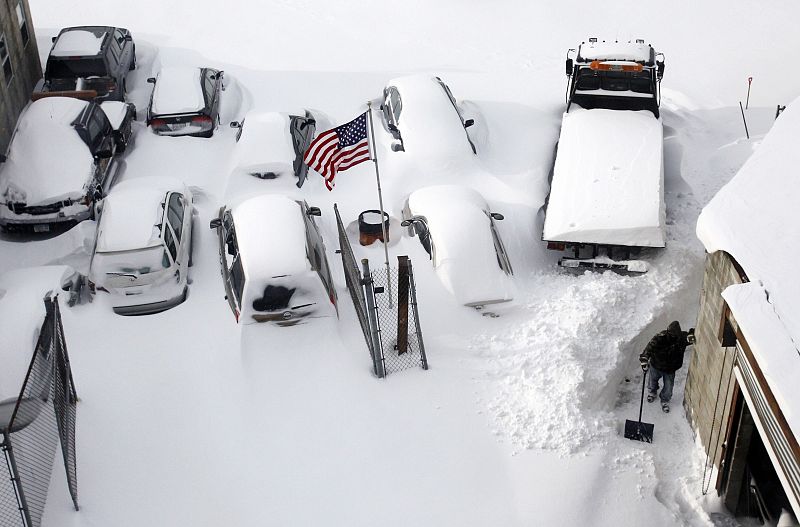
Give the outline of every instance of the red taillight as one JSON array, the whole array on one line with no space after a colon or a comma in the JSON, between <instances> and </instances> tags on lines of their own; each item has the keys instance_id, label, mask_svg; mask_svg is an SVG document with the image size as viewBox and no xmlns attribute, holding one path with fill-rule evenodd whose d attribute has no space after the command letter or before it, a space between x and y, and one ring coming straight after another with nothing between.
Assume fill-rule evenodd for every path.
<instances>
[{"instance_id":1,"label":"red taillight","mask_svg":"<svg viewBox=\"0 0 800 527\"><path fill-rule=\"evenodd\" d=\"M192 118L192 123L206 124L210 124L211 122L211 118L207 116L201 115Z\"/></svg>"},{"instance_id":2,"label":"red taillight","mask_svg":"<svg viewBox=\"0 0 800 527\"><path fill-rule=\"evenodd\" d=\"M552 250L563 251L567 248L566 247L565 243L553 242L548 242L547 245L547 249Z\"/></svg>"},{"instance_id":3,"label":"red taillight","mask_svg":"<svg viewBox=\"0 0 800 527\"><path fill-rule=\"evenodd\" d=\"M329 295L329 301L330 301L332 305L336 306L336 300L335 296L333 292L332 291Z\"/></svg>"},{"instance_id":4,"label":"red taillight","mask_svg":"<svg viewBox=\"0 0 800 527\"><path fill-rule=\"evenodd\" d=\"M162 119L151 119L148 124L153 127L155 128L159 128L165 126L166 122Z\"/></svg>"},{"instance_id":5,"label":"red taillight","mask_svg":"<svg viewBox=\"0 0 800 527\"><path fill-rule=\"evenodd\" d=\"M239 315L240 315L239 311L235 309L234 312L235 318L238 325L239 319Z\"/></svg>"}]
</instances>

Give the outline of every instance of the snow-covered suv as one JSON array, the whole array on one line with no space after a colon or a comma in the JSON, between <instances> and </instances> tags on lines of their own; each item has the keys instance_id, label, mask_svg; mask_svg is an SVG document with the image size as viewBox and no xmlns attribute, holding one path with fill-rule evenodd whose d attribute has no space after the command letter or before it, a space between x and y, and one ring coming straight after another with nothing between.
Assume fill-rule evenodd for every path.
<instances>
[{"instance_id":1,"label":"snow-covered suv","mask_svg":"<svg viewBox=\"0 0 800 527\"><path fill-rule=\"evenodd\" d=\"M126 148L131 136L131 124L136 114L132 104L113 101L100 104L66 97L47 97L33 102L21 116L4 163L0 165L0 227L6 230L31 229L36 232L46 232L56 225L75 224L92 216L94 203L108 192L118 170L118 157Z\"/></svg>"}]
</instances>

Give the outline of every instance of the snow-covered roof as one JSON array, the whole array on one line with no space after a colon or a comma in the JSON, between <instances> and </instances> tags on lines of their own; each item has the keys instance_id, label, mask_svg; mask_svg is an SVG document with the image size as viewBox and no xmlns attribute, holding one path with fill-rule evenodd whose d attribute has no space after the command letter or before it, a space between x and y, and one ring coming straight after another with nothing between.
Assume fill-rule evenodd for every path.
<instances>
[{"instance_id":1,"label":"snow-covered roof","mask_svg":"<svg viewBox=\"0 0 800 527\"><path fill-rule=\"evenodd\" d=\"M60 292L63 282L75 272L71 267L63 265L21 268L0 275L0 320L3 324L3 331L0 331L0 400L18 396L27 371L45 314L43 299L49 291Z\"/></svg>"},{"instance_id":2,"label":"snow-covered roof","mask_svg":"<svg viewBox=\"0 0 800 527\"><path fill-rule=\"evenodd\" d=\"M103 201L102 212L98 226L97 247L98 252L122 251L146 248L160 244L160 226L164 213L162 205L168 192L173 191L185 193L186 189L181 181L166 177L142 177L125 181L117 185Z\"/></svg>"},{"instance_id":3,"label":"snow-covered roof","mask_svg":"<svg viewBox=\"0 0 800 527\"><path fill-rule=\"evenodd\" d=\"M418 215L426 218L435 250L434 264L437 275L448 290L463 304L477 304L511 300L513 296L513 286L510 279L499 266L493 237L490 229L489 208L485 200L478 192L466 187L455 185L436 185L415 191L408 197L408 206L412 215Z\"/></svg>"},{"instance_id":4,"label":"snow-covered roof","mask_svg":"<svg viewBox=\"0 0 800 527\"><path fill-rule=\"evenodd\" d=\"M281 178L288 178L287 184L295 185L293 162L296 156L289 129L290 117L287 113L269 112L250 112L245 117L241 136L234 148L231 171L225 195L229 198L256 192L266 184L273 186L276 182L260 180L250 174L257 173L273 172Z\"/></svg>"},{"instance_id":5,"label":"snow-covered roof","mask_svg":"<svg viewBox=\"0 0 800 527\"><path fill-rule=\"evenodd\" d=\"M311 268L306 256L306 232L300 206L297 202L285 196L273 194L265 194L248 198L231 207L239 250L242 255L243 268L248 280L248 284L258 289L259 280L268 279L275 276L300 274ZM260 288L263 294L263 284Z\"/></svg>"},{"instance_id":6,"label":"snow-covered roof","mask_svg":"<svg viewBox=\"0 0 800 527\"><path fill-rule=\"evenodd\" d=\"M639 247L663 247L665 243L664 234L665 212L663 197L663 134L661 122L648 111L627 111L600 109L586 110L573 104L569 113L564 115L542 238L548 241L578 242Z\"/></svg>"},{"instance_id":7,"label":"snow-covered roof","mask_svg":"<svg viewBox=\"0 0 800 527\"><path fill-rule=\"evenodd\" d=\"M800 160L800 151L797 147L797 139L800 135L800 98L783 112L763 141L733 179L721 189L702 211L697 224L697 234L708 252L725 251L741 266L751 283L729 287L724 294L776 397L791 404L781 407L795 430L800 430L800 395L796 381L800 368L800 281L797 276L797 263L800 259L800 225L796 208L800 200L800 179L796 175ZM785 378L784 371L795 371L794 377Z\"/></svg>"},{"instance_id":8,"label":"snow-covered roof","mask_svg":"<svg viewBox=\"0 0 800 527\"><path fill-rule=\"evenodd\" d=\"M155 115L165 115L197 112L205 106L205 101L202 89L201 76L202 69L193 67L164 67L158 74L153 93L151 112Z\"/></svg>"},{"instance_id":9,"label":"snow-covered roof","mask_svg":"<svg viewBox=\"0 0 800 527\"><path fill-rule=\"evenodd\" d=\"M97 32L87 29L72 29L64 32L58 37L51 50L50 55L55 57L78 56L93 56L99 54L101 50L103 41L107 33L105 32Z\"/></svg>"},{"instance_id":10,"label":"snow-covered roof","mask_svg":"<svg viewBox=\"0 0 800 527\"><path fill-rule=\"evenodd\" d=\"M464 128L455 108L437 79L429 75L419 74L392 79L385 85L397 87L403 105L398 122L406 152L413 155L434 154L438 156L473 154Z\"/></svg>"},{"instance_id":11,"label":"snow-covered roof","mask_svg":"<svg viewBox=\"0 0 800 527\"><path fill-rule=\"evenodd\" d=\"M128 111L128 103L120 101L103 101L100 105L109 120L112 127L116 130L120 127Z\"/></svg>"},{"instance_id":12,"label":"snow-covered roof","mask_svg":"<svg viewBox=\"0 0 800 527\"><path fill-rule=\"evenodd\" d=\"M599 41L597 42L585 42L580 45L578 52L578 61L608 60L615 61L649 62L652 58L652 48L649 44L634 42Z\"/></svg>"},{"instance_id":13,"label":"snow-covered roof","mask_svg":"<svg viewBox=\"0 0 800 527\"><path fill-rule=\"evenodd\" d=\"M34 205L51 203L66 197L80 197L84 192L84 187L94 171L94 161L88 147L81 139L71 124L89 103L78 99L62 97L47 97L31 103L19 120L8 154L8 159L0 168L0 199Z\"/></svg>"}]
</instances>

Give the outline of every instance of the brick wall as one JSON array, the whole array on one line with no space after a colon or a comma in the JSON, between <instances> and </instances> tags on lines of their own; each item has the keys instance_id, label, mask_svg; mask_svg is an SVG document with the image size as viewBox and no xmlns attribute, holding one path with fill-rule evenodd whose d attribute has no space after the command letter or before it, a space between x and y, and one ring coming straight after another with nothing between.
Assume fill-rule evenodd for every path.
<instances>
[{"instance_id":1,"label":"brick wall","mask_svg":"<svg viewBox=\"0 0 800 527\"><path fill-rule=\"evenodd\" d=\"M27 0L4 0L0 0L0 33L4 35L11 62L12 74L11 80L7 78L0 62L0 153L5 153L14 130L18 116L30 99L31 93L36 83L42 76L41 68L31 15ZM26 21L27 42L23 44L23 37L18 19L17 10L18 3L23 7Z\"/></svg>"},{"instance_id":2,"label":"brick wall","mask_svg":"<svg viewBox=\"0 0 800 527\"><path fill-rule=\"evenodd\" d=\"M724 439L735 378L730 375L733 363L734 348L723 348L720 341L722 317L725 306L721 293L729 285L741 283L741 278L732 258L726 253L719 251L712 254L707 255L696 330L697 341L689 366L684 396L684 405L691 425L709 454L714 456L713 462L718 468L722 452L720 445ZM727 390L727 400L722 400L725 396Z\"/></svg>"}]
</instances>

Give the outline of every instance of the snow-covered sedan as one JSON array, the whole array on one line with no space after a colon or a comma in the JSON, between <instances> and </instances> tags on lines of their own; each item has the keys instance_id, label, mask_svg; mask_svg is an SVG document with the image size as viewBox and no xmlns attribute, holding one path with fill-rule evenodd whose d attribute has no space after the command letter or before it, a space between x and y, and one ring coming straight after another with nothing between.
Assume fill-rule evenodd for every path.
<instances>
[{"instance_id":1,"label":"snow-covered sedan","mask_svg":"<svg viewBox=\"0 0 800 527\"><path fill-rule=\"evenodd\" d=\"M226 297L237 322L245 324L257 322L274 322L282 326L289 326L311 317L336 315L336 295L322 238L313 217L321 215L319 209L281 195L262 194L235 202L220 209L219 217L211 221L211 228L216 229L219 237L220 259Z\"/></svg>"},{"instance_id":2,"label":"snow-covered sedan","mask_svg":"<svg viewBox=\"0 0 800 527\"><path fill-rule=\"evenodd\" d=\"M476 153L476 149L466 129L474 124L474 119L465 119L460 108L449 87L438 77L432 77L425 75L413 75L392 79L384 89L381 107L384 125L397 141L392 146L392 150L426 155L431 154L445 157Z\"/></svg>"},{"instance_id":3,"label":"snow-covered sedan","mask_svg":"<svg viewBox=\"0 0 800 527\"><path fill-rule=\"evenodd\" d=\"M231 127L238 128L237 141L233 155L233 165L227 187L237 193L258 192L264 189L262 180L273 180L278 179L290 181L299 188L305 181L309 167L303 162L303 155L313 139L317 123L309 111L303 110L295 114L272 112L249 112L241 122L232 122Z\"/></svg>"},{"instance_id":4,"label":"snow-covered sedan","mask_svg":"<svg viewBox=\"0 0 800 527\"><path fill-rule=\"evenodd\" d=\"M31 103L20 118L5 160L0 167L0 227L6 230L32 229L36 232L49 231L53 225L75 224L92 216L95 201L107 193L117 173L119 156L126 148L131 136L131 123L135 117L135 109L132 104L111 101L100 104L66 97L48 97Z\"/></svg>"},{"instance_id":5,"label":"snow-covered sedan","mask_svg":"<svg viewBox=\"0 0 800 527\"><path fill-rule=\"evenodd\" d=\"M115 313L133 315L156 313L173 307L185 301L188 289L188 268L191 264L192 226L193 205L191 192L182 182L169 178L143 177L120 183L103 201L98 226L96 244L89 272L89 291L108 293Z\"/></svg>"},{"instance_id":6,"label":"snow-covered sedan","mask_svg":"<svg viewBox=\"0 0 800 527\"><path fill-rule=\"evenodd\" d=\"M147 123L156 134L173 136L184 135L203 137L212 137L219 119L219 110L221 94L223 90L223 72L212 68L176 67L166 67L161 69L156 77L147 79L154 87L147 113Z\"/></svg>"},{"instance_id":7,"label":"snow-covered sedan","mask_svg":"<svg viewBox=\"0 0 800 527\"><path fill-rule=\"evenodd\" d=\"M494 222L504 218L501 214L491 212L485 200L478 192L466 187L455 185L438 185L423 188L410 194L403 209L403 226L408 227L410 235L417 236L421 244L429 255L436 273L445 287L461 303L470 307L480 307L512 300L514 288L510 277L513 271L508 255Z\"/></svg>"}]
</instances>

